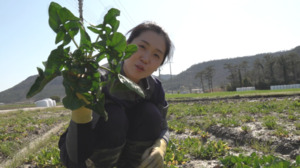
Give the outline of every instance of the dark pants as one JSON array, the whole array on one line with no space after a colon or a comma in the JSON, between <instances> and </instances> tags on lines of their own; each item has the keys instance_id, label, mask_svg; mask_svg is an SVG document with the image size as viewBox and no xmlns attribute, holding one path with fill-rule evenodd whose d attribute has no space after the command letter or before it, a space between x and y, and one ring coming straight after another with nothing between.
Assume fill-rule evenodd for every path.
<instances>
[{"instance_id":1,"label":"dark pants","mask_svg":"<svg viewBox=\"0 0 300 168\"><path fill-rule=\"evenodd\" d=\"M153 103L149 102L142 102L133 107L129 109L124 110L122 107L115 104L106 104L105 108L108 114L108 121L104 121L101 117L95 126L94 133L96 139L97 148L112 148L120 146L128 139L132 141L153 141L159 137L161 132L161 128L162 118L161 114L159 110Z\"/></svg>"}]
</instances>

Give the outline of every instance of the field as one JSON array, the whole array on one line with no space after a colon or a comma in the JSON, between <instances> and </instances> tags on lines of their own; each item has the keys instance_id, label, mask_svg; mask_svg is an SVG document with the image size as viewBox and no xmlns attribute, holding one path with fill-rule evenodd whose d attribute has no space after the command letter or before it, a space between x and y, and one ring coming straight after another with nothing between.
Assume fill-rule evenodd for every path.
<instances>
[{"instance_id":1,"label":"field","mask_svg":"<svg viewBox=\"0 0 300 168\"><path fill-rule=\"evenodd\" d=\"M288 167L295 168L300 167L300 90L264 91L207 93L203 94L166 95L170 105L167 117L170 131L170 140L165 158L165 167L192 168L249 167L271 167L284 168ZM57 145L59 136L65 129L70 117L70 111L61 107L25 111L21 109L3 113L0 112L0 165L4 167L16 167L21 168L28 167L63 167L59 162L59 152Z\"/></svg>"}]
</instances>

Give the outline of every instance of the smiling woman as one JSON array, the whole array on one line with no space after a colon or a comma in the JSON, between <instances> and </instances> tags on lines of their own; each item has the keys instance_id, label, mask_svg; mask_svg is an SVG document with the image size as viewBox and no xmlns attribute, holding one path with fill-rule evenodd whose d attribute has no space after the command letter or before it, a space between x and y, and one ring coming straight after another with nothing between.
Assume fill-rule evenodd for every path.
<instances>
[{"instance_id":1,"label":"smiling woman","mask_svg":"<svg viewBox=\"0 0 300 168\"><path fill-rule=\"evenodd\" d=\"M159 26L150 22L145 22L137 26L131 30L127 43L137 45L138 49L131 56L120 63L121 67L121 73L139 86L145 95L144 99L135 92L127 89L114 89L114 87L119 86L120 81L116 80L112 80L109 76L110 72L106 70L100 70L101 74L101 81L107 81L107 85L104 86L101 91L105 96L105 110L108 116L107 122L104 117L98 115L97 111L81 107L72 111L72 115L70 124L66 132L61 136L59 144L61 152L61 161L68 167L103 167L134 168L139 167L144 168L163 168L164 164L164 157L169 139L169 135L166 116L168 105L165 99L165 93L159 80L151 74L159 67L164 64L165 60L169 60L171 56L172 44L166 32Z\"/></svg>"},{"instance_id":2,"label":"smiling woman","mask_svg":"<svg viewBox=\"0 0 300 168\"><path fill-rule=\"evenodd\" d=\"M131 35L128 40L128 43L136 44L138 47L138 51L133 54L129 59L125 60L124 65L124 71L127 77L134 81L134 82L138 83L140 79L144 78L150 75L159 68L159 66L163 64L166 58L171 59L169 54L171 47L171 42L166 33L161 30L157 29L156 25L152 23L143 23L138 26L134 29L130 31Z\"/></svg>"}]
</instances>

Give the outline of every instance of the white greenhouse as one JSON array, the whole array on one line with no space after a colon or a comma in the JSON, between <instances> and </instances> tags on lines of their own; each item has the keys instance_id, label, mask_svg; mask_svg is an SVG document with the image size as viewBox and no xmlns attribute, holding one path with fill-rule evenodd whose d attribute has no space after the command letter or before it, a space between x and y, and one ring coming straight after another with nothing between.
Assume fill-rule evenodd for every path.
<instances>
[{"instance_id":1,"label":"white greenhouse","mask_svg":"<svg viewBox=\"0 0 300 168\"><path fill-rule=\"evenodd\" d=\"M55 107L56 105L56 101L49 98L45 98L47 99L40 100L35 102L36 106L39 107Z\"/></svg>"}]
</instances>

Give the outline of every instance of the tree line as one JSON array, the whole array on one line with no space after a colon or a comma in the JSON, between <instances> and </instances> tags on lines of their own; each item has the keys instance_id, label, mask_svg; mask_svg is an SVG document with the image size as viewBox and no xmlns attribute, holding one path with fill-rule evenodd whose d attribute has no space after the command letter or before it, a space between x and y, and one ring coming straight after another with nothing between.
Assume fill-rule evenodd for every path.
<instances>
[{"instance_id":1,"label":"tree line","mask_svg":"<svg viewBox=\"0 0 300 168\"><path fill-rule=\"evenodd\" d=\"M252 66L249 65L249 62L245 61L236 64L230 63L225 63L223 68L229 72L229 74L227 77L228 83L220 87L228 91L235 91L239 87L246 87L253 86L259 90L263 90L270 89L270 85L274 85L293 84L300 83L300 55L294 52L291 52L286 54L282 54L278 56L270 54L266 54L261 58L257 58L254 62ZM199 85L200 85L203 91L213 91L213 76L215 75L215 71L214 66L208 66L203 70L197 73L194 77L200 79Z\"/></svg>"}]
</instances>

